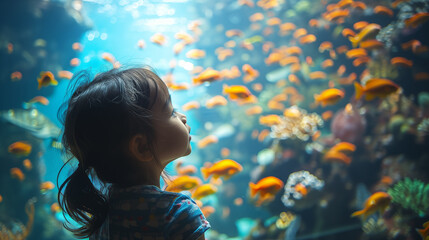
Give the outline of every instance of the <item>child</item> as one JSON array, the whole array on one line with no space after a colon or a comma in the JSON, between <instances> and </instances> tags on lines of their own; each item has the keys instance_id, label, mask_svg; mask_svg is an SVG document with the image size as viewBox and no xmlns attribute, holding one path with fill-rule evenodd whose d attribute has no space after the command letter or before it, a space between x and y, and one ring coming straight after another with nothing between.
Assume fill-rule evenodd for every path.
<instances>
[{"instance_id":1,"label":"child","mask_svg":"<svg viewBox=\"0 0 429 240\"><path fill-rule=\"evenodd\" d=\"M99 74L91 82L85 72L76 77L88 80L77 87L67 103L62 105L62 112L64 131L62 140L67 153L79 161L78 167L59 188L58 199L63 210L82 226L76 229L66 226L68 230L72 231L77 237L95 239L204 239L204 232L211 227L199 208L191 198L183 194L167 192L160 189L160 178L166 165L177 158L191 154L189 129L186 116L173 109L167 86L156 74L146 68L134 68L125 70L112 70ZM108 186L107 194L96 188L88 176L94 174L103 185Z\"/></svg>"}]
</instances>

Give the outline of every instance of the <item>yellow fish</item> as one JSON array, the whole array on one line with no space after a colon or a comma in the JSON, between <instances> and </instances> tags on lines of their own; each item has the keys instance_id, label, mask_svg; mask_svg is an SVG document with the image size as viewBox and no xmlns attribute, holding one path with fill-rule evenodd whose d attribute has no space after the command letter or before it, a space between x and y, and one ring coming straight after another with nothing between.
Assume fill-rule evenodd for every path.
<instances>
[{"instance_id":1,"label":"yellow fish","mask_svg":"<svg viewBox=\"0 0 429 240\"><path fill-rule=\"evenodd\" d=\"M44 72L41 72L40 75L41 76L37 79L38 83L38 89L42 88L40 87L45 87L51 85L58 85L58 83L54 76L52 72L48 71Z\"/></svg>"},{"instance_id":2,"label":"yellow fish","mask_svg":"<svg viewBox=\"0 0 429 240\"><path fill-rule=\"evenodd\" d=\"M378 33L381 29L381 26L377 24L371 23L373 24L369 24L362 29L359 33L354 36L350 36L349 39L352 44L353 48L357 47L360 42L370 39L373 39Z\"/></svg>"},{"instance_id":3,"label":"yellow fish","mask_svg":"<svg viewBox=\"0 0 429 240\"><path fill-rule=\"evenodd\" d=\"M195 189L195 190L192 194L192 198L198 200L202 198L213 194L217 192L217 187L212 184L208 183L209 184L205 184L201 185Z\"/></svg>"},{"instance_id":4,"label":"yellow fish","mask_svg":"<svg viewBox=\"0 0 429 240\"><path fill-rule=\"evenodd\" d=\"M202 181L197 177L196 177L184 175L176 178L170 182L169 182L167 187L166 187L165 191L174 192L179 192L192 189L196 187L197 186L202 184Z\"/></svg>"},{"instance_id":5,"label":"yellow fish","mask_svg":"<svg viewBox=\"0 0 429 240\"><path fill-rule=\"evenodd\" d=\"M377 192L373 194L365 201L364 208L364 209L355 212L351 215L352 217L359 216L363 216L364 219L371 215L377 211L380 211L380 214L382 214L390 204L392 198L391 197L388 193L382 192Z\"/></svg>"},{"instance_id":6,"label":"yellow fish","mask_svg":"<svg viewBox=\"0 0 429 240\"><path fill-rule=\"evenodd\" d=\"M211 166L207 167L202 167L201 170L204 179L208 179L209 176L213 175L213 178L216 179L220 177L222 177L226 180L227 180L233 175L237 173L242 171L243 169L241 165L235 161L230 159L225 159L215 163Z\"/></svg>"}]
</instances>

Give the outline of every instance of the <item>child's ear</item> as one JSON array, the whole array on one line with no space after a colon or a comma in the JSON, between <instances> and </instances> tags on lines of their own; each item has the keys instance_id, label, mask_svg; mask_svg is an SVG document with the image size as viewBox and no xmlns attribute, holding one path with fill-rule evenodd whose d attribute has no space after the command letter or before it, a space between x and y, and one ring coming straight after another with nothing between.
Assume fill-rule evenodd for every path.
<instances>
[{"instance_id":1,"label":"child's ear","mask_svg":"<svg viewBox=\"0 0 429 240\"><path fill-rule=\"evenodd\" d=\"M134 157L140 161L148 161L152 160L152 156L150 152L147 143L147 137L141 134L136 134L130 139L129 144L129 150L133 157Z\"/></svg>"}]
</instances>

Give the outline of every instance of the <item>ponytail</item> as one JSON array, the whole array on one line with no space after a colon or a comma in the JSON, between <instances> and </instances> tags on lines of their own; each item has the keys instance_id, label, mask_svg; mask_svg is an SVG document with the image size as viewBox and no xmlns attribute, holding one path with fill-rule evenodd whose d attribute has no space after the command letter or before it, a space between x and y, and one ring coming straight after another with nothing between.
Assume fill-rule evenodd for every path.
<instances>
[{"instance_id":1,"label":"ponytail","mask_svg":"<svg viewBox=\"0 0 429 240\"><path fill-rule=\"evenodd\" d=\"M108 204L106 196L100 191L95 188L82 165L81 163L71 176L69 176L59 188L58 201L63 211L69 215L74 220L83 226L75 229L68 225L64 224L65 228L73 233L77 238L85 238L95 233L102 225L107 216L108 208ZM64 192L62 193L63 188Z\"/></svg>"}]
</instances>

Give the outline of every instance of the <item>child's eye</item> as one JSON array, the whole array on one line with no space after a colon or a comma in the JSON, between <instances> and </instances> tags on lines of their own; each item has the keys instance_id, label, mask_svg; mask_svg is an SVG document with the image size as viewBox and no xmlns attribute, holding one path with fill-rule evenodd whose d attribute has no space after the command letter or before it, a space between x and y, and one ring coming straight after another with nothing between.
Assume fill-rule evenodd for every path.
<instances>
[{"instance_id":1,"label":"child's eye","mask_svg":"<svg viewBox=\"0 0 429 240\"><path fill-rule=\"evenodd\" d=\"M176 116L177 114L177 109L175 108L173 108L172 112L172 116Z\"/></svg>"}]
</instances>

